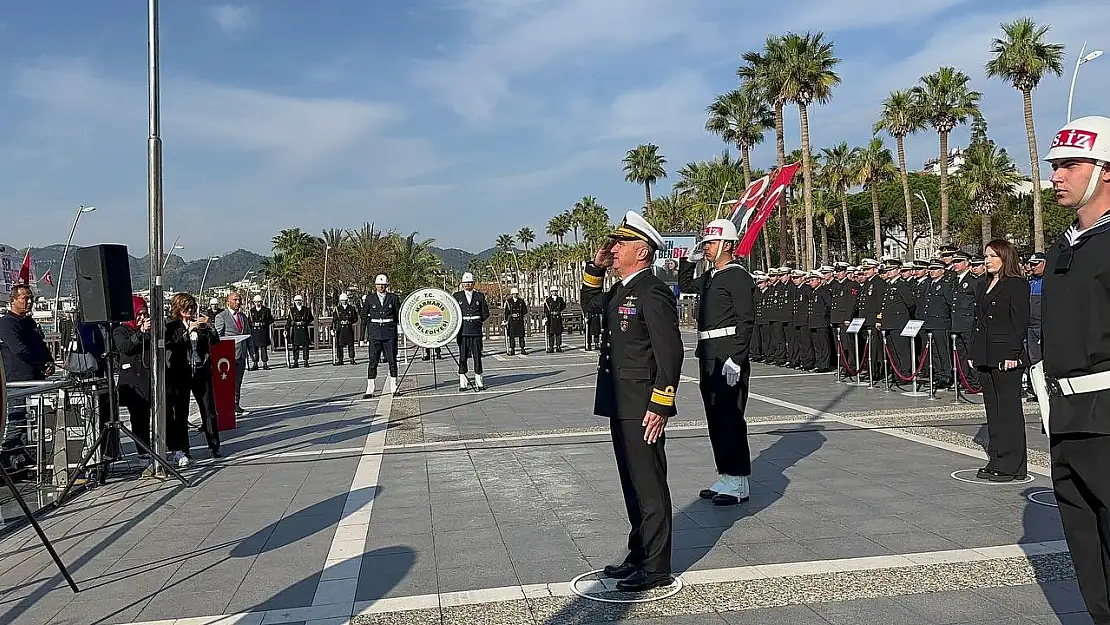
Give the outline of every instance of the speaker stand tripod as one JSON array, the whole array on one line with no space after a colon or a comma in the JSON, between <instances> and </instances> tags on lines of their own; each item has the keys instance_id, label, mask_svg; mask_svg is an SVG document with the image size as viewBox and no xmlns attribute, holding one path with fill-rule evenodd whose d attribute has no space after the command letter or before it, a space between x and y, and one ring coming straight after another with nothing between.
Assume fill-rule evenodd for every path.
<instances>
[{"instance_id":1,"label":"speaker stand tripod","mask_svg":"<svg viewBox=\"0 0 1110 625\"><path fill-rule=\"evenodd\" d=\"M106 444L108 432L113 431L127 435L139 450L147 455L186 487L192 486L191 482L164 458L154 453L149 446L135 436L119 419L119 409L115 376L117 369L115 359L119 357L115 349L110 329L101 326L105 339L105 360L107 364L107 375L109 410L109 421L101 426L101 431L71 475L65 486L53 504L55 508L60 507L79 477L88 471L90 460ZM106 471L100 473L99 481L102 485L106 480ZM103 461L97 464L107 465L111 461Z\"/></svg>"},{"instance_id":2,"label":"speaker stand tripod","mask_svg":"<svg viewBox=\"0 0 1110 625\"><path fill-rule=\"evenodd\" d=\"M52 544L40 526L6 470L0 464L0 475L18 504L24 516L32 526L57 567L74 593L81 592L58 555Z\"/></svg>"}]
</instances>

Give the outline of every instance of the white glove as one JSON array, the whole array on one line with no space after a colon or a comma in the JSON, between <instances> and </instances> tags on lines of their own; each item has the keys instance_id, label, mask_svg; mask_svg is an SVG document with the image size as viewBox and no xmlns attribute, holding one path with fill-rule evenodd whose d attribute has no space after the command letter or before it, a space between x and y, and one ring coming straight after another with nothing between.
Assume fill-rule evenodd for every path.
<instances>
[{"instance_id":1,"label":"white glove","mask_svg":"<svg viewBox=\"0 0 1110 625\"><path fill-rule=\"evenodd\" d=\"M726 379L726 383L730 386L735 386L739 381L742 370L740 366L735 363L729 358L724 362L723 371Z\"/></svg>"},{"instance_id":2,"label":"white glove","mask_svg":"<svg viewBox=\"0 0 1110 625\"><path fill-rule=\"evenodd\" d=\"M704 258L704 252L700 247L690 254L689 258L691 262L701 262Z\"/></svg>"}]
</instances>

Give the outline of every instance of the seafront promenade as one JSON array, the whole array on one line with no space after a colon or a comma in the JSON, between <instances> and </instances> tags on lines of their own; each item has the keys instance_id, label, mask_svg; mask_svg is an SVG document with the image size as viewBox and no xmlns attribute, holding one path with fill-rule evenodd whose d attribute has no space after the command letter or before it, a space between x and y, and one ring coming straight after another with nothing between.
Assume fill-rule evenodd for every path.
<instances>
[{"instance_id":1,"label":"seafront promenade","mask_svg":"<svg viewBox=\"0 0 1110 625\"><path fill-rule=\"evenodd\" d=\"M438 361L434 389L431 363L415 361L399 396L363 400L365 365L251 372L244 386L243 403L250 410L224 438L224 459L208 460L200 433L194 433L193 485L118 477L44 517L44 525L83 591L72 594L28 527L0 539L0 624L55 625L483 624L578 625L613 622L648 624L1012 624L1086 623L1047 476L1047 449L1034 404L1027 404L1031 481L1023 484L976 483L974 471L983 464L984 418L980 404L954 402L950 391L934 400L836 383L834 374L810 374L754 364L748 413L754 468L751 501L735 507L715 507L697 494L715 478L697 384L692 335L686 334L688 354L678 395L679 415L667 427L670 482L674 508L674 563L683 585L670 597L624 595L587 574L572 589L571 580L621 558L627 526L606 423L591 415L597 354L573 342L566 353L512 356L486 348L486 391L459 393L451 358Z\"/></svg>"}]
</instances>

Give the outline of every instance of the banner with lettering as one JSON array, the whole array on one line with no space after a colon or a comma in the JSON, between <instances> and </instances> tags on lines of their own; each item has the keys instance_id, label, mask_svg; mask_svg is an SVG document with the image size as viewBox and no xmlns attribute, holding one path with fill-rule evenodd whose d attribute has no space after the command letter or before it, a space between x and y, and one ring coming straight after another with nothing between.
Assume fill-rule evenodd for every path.
<instances>
[{"instance_id":1,"label":"banner with lettering","mask_svg":"<svg viewBox=\"0 0 1110 625\"><path fill-rule=\"evenodd\" d=\"M678 281L678 260L688 256L692 253L697 242L697 235L691 234L661 234L664 244L662 249L656 251L652 272L664 282L670 285L676 285Z\"/></svg>"},{"instance_id":2,"label":"banner with lettering","mask_svg":"<svg viewBox=\"0 0 1110 625\"><path fill-rule=\"evenodd\" d=\"M785 166L775 174L774 180L760 201L759 208L742 235L737 255L744 256L749 255L761 230L771 215L799 167L801 163L792 163Z\"/></svg>"}]
</instances>

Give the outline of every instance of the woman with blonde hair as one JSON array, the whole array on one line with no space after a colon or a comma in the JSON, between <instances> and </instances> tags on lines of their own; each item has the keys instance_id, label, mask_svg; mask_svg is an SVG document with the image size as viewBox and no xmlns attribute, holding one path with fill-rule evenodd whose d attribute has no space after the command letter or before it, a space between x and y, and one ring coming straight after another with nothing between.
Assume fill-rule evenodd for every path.
<instances>
[{"instance_id":1,"label":"woman with blonde hair","mask_svg":"<svg viewBox=\"0 0 1110 625\"><path fill-rule=\"evenodd\" d=\"M220 443L216 420L210 362L210 348L221 340L206 316L197 316L198 305L195 297L186 293L177 293L170 301L170 317L165 328L167 357L166 378L167 400L167 447L171 454L171 459L181 467L187 467L191 460L188 426L189 398L191 394L197 402L202 420L202 428L213 457L220 457Z\"/></svg>"}]
</instances>

